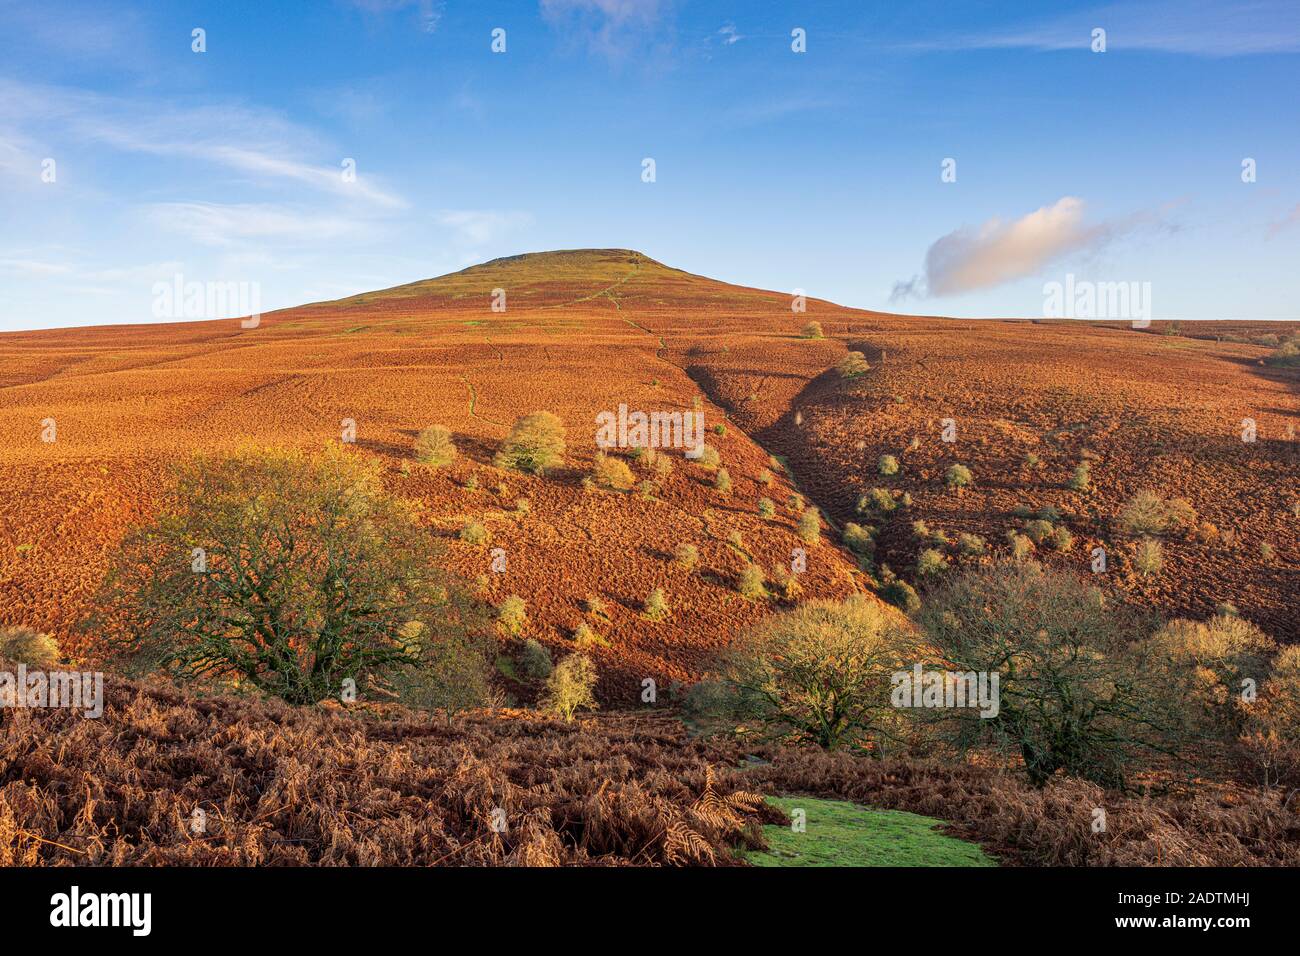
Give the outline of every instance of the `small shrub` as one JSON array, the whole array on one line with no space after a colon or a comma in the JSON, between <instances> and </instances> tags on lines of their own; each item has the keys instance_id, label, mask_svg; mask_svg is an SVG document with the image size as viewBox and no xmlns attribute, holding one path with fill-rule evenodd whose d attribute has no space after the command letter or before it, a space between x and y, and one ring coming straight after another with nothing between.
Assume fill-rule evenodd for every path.
<instances>
[{"instance_id":1,"label":"small shrub","mask_svg":"<svg viewBox=\"0 0 1300 956\"><path fill-rule=\"evenodd\" d=\"M707 468L717 468L720 463L720 455L716 448L707 444L702 446L700 456L694 460L701 466Z\"/></svg>"},{"instance_id":2,"label":"small shrub","mask_svg":"<svg viewBox=\"0 0 1300 956\"><path fill-rule=\"evenodd\" d=\"M510 595L501 602L497 609L497 621L504 633L510 636L519 636L527 626L526 602L519 595Z\"/></svg>"},{"instance_id":3,"label":"small shrub","mask_svg":"<svg viewBox=\"0 0 1300 956\"><path fill-rule=\"evenodd\" d=\"M957 546L960 554L970 557L983 555L986 550L986 542L984 538L978 535L964 533L958 536Z\"/></svg>"},{"instance_id":4,"label":"small shrub","mask_svg":"<svg viewBox=\"0 0 1300 956\"><path fill-rule=\"evenodd\" d=\"M526 498L518 498L515 502L515 510L518 515L525 516L531 513L531 502Z\"/></svg>"},{"instance_id":5,"label":"small shrub","mask_svg":"<svg viewBox=\"0 0 1300 956\"><path fill-rule=\"evenodd\" d=\"M1023 528L1024 534L1036 545L1041 546L1050 539L1055 529L1051 522L1043 519L1035 519L1026 522Z\"/></svg>"},{"instance_id":6,"label":"small shrub","mask_svg":"<svg viewBox=\"0 0 1300 956\"><path fill-rule=\"evenodd\" d=\"M775 516L776 510L776 506L770 498L764 497L759 499L757 506L759 516L765 520L770 520Z\"/></svg>"},{"instance_id":7,"label":"small shrub","mask_svg":"<svg viewBox=\"0 0 1300 956\"><path fill-rule=\"evenodd\" d=\"M1057 526L1049 537L1048 542L1053 549L1059 552L1064 553L1070 550L1073 545L1074 537L1072 533L1064 526Z\"/></svg>"},{"instance_id":8,"label":"small shrub","mask_svg":"<svg viewBox=\"0 0 1300 956\"><path fill-rule=\"evenodd\" d=\"M754 600L768 597L765 577L761 568L757 565L750 563L742 570L737 582L737 591L747 599Z\"/></svg>"},{"instance_id":9,"label":"small shrub","mask_svg":"<svg viewBox=\"0 0 1300 956\"><path fill-rule=\"evenodd\" d=\"M564 424L558 416L546 411L540 411L518 418L494 459L494 464L499 467L540 475L562 464L566 449Z\"/></svg>"},{"instance_id":10,"label":"small shrub","mask_svg":"<svg viewBox=\"0 0 1300 956\"><path fill-rule=\"evenodd\" d=\"M1090 465L1086 462L1080 462L1076 467L1070 480L1067 486L1072 490L1082 492L1088 491L1091 487Z\"/></svg>"},{"instance_id":11,"label":"small shrub","mask_svg":"<svg viewBox=\"0 0 1300 956\"><path fill-rule=\"evenodd\" d=\"M543 680L551 675L553 668L553 661L549 650L537 640L530 638L524 642L517 660L517 666L519 673L531 680Z\"/></svg>"},{"instance_id":12,"label":"small shrub","mask_svg":"<svg viewBox=\"0 0 1300 956\"><path fill-rule=\"evenodd\" d=\"M857 351L849 351L840 361L837 366L837 370L842 379L849 379L859 377L870 370L870 366L862 352Z\"/></svg>"},{"instance_id":13,"label":"small shrub","mask_svg":"<svg viewBox=\"0 0 1300 956\"><path fill-rule=\"evenodd\" d=\"M890 476L897 475L900 470L899 460L894 456L886 454L881 456L878 461L877 471L884 476Z\"/></svg>"},{"instance_id":14,"label":"small shrub","mask_svg":"<svg viewBox=\"0 0 1300 956\"><path fill-rule=\"evenodd\" d=\"M415 439L414 449L417 459L427 465L434 467L444 467L456 459L457 452L450 429L442 425L432 425L422 430Z\"/></svg>"},{"instance_id":15,"label":"small shrub","mask_svg":"<svg viewBox=\"0 0 1300 956\"><path fill-rule=\"evenodd\" d=\"M1163 551L1159 542L1151 538L1142 538L1138 543L1134 553L1133 564L1136 570L1143 575L1150 575L1158 573L1163 567Z\"/></svg>"},{"instance_id":16,"label":"small shrub","mask_svg":"<svg viewBox=\"0 0 1300 956\"><path fill-rule=\"evenodd\" d=\"M602 452L596 455L593 465L592 477L595 483L600 487L612 490L626 491L632 488L635 483L635 478L631 470L625 462L618 458L611 457Z\"/></svg>"},{"instance_id":17,"label":"small shrub","mask_svg":"<svg viewBox=\"0 0 1300 956\"><path fill-rule=\"evenodd\" d=\"M921 601L915 589L908 583L899 579L894 579L885 584L879 592L882 599L895 606L909 616L914 614L921 608Z\"/></svg>"},{"instance_id":18,"label":"small shrub","mask_svg":"<svg viewBox=\"0 0 1300 956\"><path fill-rule=\"evenodd\" d=\"M725 436L727 431L726 425L723 423L717 423L712 428L713 432L720 437Z\"/></svg>"},{"instance_id":19,"label":"small shrub","mask_svg":"<svg viewBox=\"0 0 1300 956\"><path fill-rule=\"evenodd\" d=\"M597 676L595 665L584 653L576 652L564 658L556 665L547 681L541 703L543 710L558 716L570 723L580 709L594 710L598 708L594 695Z\"/></svg>"},{"instance_id":20,"label":"small shrub","mask_svg":"<svg viewBox=\"0 0 1300 956\"><path fill-rule=\"evenodd\" d=\"M732 488L732 483L727 468L719 468L715 476L714 485L714 489L723 495L730 495Z\"/></svg>"},{"instance_id":21,"label":"small shrub","mask_svg":"<svg viewBox=\"0 0 1300 956\"><path fill-rule=\"evenodd\" d=\"M1123 533L1134 536L1150 536L1163 534L1169 528L1171 517L1165 501L1152 491L1142 489L1125 504L1117 519L1119 528Z\"/></svg>"},{"instance_id":22,"label":"small shrub","mask_svg":"<svg viewBox=\"0 0 1300 956\"><path fill-rule=\"evenodd\" d=\"M585 650L595 646L609 646L609 642L586 622L580 622L574 630L573 639L577 648Z\"/></svg>"},{"instance_id":23,"label":"small shrub","mask_svg":"<svg viewBox=\"0 0 1300 956\"><path fill-rule=\"evenodd\" d=\"M814 507L808 507L800 517L797 526L797 532L801 540L808 544L816 544L820 541L821 523L818 510Z\"/></svg>"},{"instance_id":24,"label":"small shrub","mask_svg":"<svg viewBox=\"0 0 1300 956\"><path fill-rule=\"evenodd\" d=\"M801 336L806 339L819 340L824 338L824 333L821 324L814 320L807 323L803 328L801 332Z\"/></svg>"},{"instance_id":25,"label":"small shrub","mask_svg":"<svg viewBox=\"0 0 1300 956\"><path fill-rule=\"evenodd\" d=\"M784 563L777 562L772 565L770 578L774 586L784 600L788 602L795 601L802 592L802 586L798 579L798 575L792 572Z\"/></svg>"},{"instance_id":26,"label":"small shrub","mask_svg":"<svg viewBox=\"0 0 1300 956\"><path fill-rule=\"evenodd\" d=\"M660 620L669 613L669 609L664 592L661 588L654 588L644 601L644 614L652 620Z\"/></svg>"},{"instance_id":27,"label":"small shrub","mask_svg":"<svg viewBox=\"0 0 1300 956\"><path fill-rule=\"evenodd\" d=\"M806 503L804 497L800 494L796 492L791 494L787 500L787 508L791 513L800 514L806 509Z\"/></svg>"},{"instance_id":28,"label":"small shrub","mask_svg":"<svg viewBox=\"0 0 1300 956\"><path fill-rule=\"evenodd\" d=\"M765 486L770 485L773 480L773 476L770 470L766 468L759 470L757 478L757 482Z\"/></svg>"},{"instance_id":29,"label":"small shrub","mask_svg":"<svg viewBox=\"0 0 1300 956\"><path fill-rule=\"evenodd\" d=\"M959 491L970 485L973 480L972 472L967 466L960 464L954 464L945 471L945 482L948 487Z\"/></svg>"},{"instance_id":30,"label":"small shrub","mask_svg":"<svg viewBox=\"0 0 1300 956\"><path fill-rule=\"evenodd\" d=\"M887 515L893 512L899 507L899 503L887 489L881 488L872 488L864 495L859 498L855 509L859 515Z\"/></svg>"},{"instance_id":31,"label":"small shrub","mask_svg":"<svg viewBox=\"0 0 1300 956\"><path fill-rule=\"evenodd\" d=\"M1024 535L1011 531L1007 535L1012 557L1015 561L1022 561L1030 557L1034 550L1034 546L1031 540Z\"/></svg>"},{"instance_id":32,"label":"small shrub","mask_svg":"<svg viewBox=\"0 0 1300 956\"><path fill-rule=\"evenodd\" d=\"M936 576L943 573L948 567L948 560L942 552L932 548L923 550L918 557L916 565L916 574L920 577L926 578Z\"/></svg>"},{"instance_id":33,"label":"small shrub","mask_svg":"<svg viewBox=\"0 0 1300 956\"><path fill-rule=\"evenodd\" d=\"M462 526L458 534L460 540L472 545L479 545L486 544L491 538L490 532L479 522L471 521Z\"/></svg>"},{"instance_id":34,"label":"small shrub","mask_svg":"<svg viewBox=\"0 0 1300 956\"><path fill-rule=\"evenodd\" d=\"M655 482L648 480L644 480L637 484L638 496L643 500L651 500L659 489Z\"/></svg>"},{"instance_id":35,"label":"small shrub","mask_svg":"<svg viewBox=\"0 0 1300 956\"><path fill-rule=\"evenodd\" d=\"M674 556L676 562L689 571L694 569L698 563L699 559L699 553L698 549L694 544L684 543L677 546Z\"/></svg>"},{"instance_id":36,"label":"small shrub","mask_svg":"<svg viewBox=\"0 0 1300 956\"><path fill-rule=\"evenodd\" d=\"M860 557L869 557L874 553L875 543L871 531L856 523L850 522L845 525L843 536L843 543L851 552Z\"/></svg>"},{"instance_id":37,"label":"small shrub","mask_svg":"<svg viewBox=\"0 0 1300 956\"><path fill-rule=\"evenodd\" d=\"M584 600L584 608L586 612L596 618L608 621L610 617L606 603L598 595L592 594L588 594Z\"/></svg>"},{"instance_id":38,"label":"small shrub","mask_svg":"<svg viewBox=\"0 0 1300 956\"><path fill-rule=\"evenodd\" d=\"M51 635L23 626L0 627L0 660L24 664L33 669L51 669L59 663L59 646Z\"/></svg>"},{"instance_id":39,"label":"small shrub","mask_svg":"<svg viewBox=\"0 0 1300 956\"><path fill-rule=\"evenodd\" d=\"M1023 461L1023 466L1028 469L1035 470L1041 467L1042 463L1041 458L1036 454L1031 452L1025 455Z\"/></svg>"}]
</instances>

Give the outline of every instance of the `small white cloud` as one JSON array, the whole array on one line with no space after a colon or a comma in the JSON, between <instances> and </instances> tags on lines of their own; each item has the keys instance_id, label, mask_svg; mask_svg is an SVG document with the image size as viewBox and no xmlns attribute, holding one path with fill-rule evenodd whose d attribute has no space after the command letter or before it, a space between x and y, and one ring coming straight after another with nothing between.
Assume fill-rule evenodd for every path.
<instances>
[{"instance_id":1,"label":"small white cloud","mask_svg":"<svg viewBox=\"0 0 1300 956\"><path fill-rule=\"evenodd\" d=\"M660 0L540 0L540 12L553 26L563 24L577 36L585 41L592 50L611 58L623 56L643 41L646 35L658 29L666 5Z\"/></svg>"},{"instance_id":2,"label":"small white cloud","mask_svg":"<svg viewBox=\"0 0 1300 956\"><path fill-rule=\"evenodd\" d=\"M722 41L724 45L732 45L745 38L738 31L734 23L727 23L718 30L718 35L722 37Z\"/></svg>"},{"instance_id":3,"label":"small white cloud","mask_svg":"<svg viewBox=\"0 0 1300 956\"><path fill-rule=\"evenodd\" d=\"M1036 274L1049 263L1067 254L1093 252L1120 236L1144 225L1165 225L1162 218L1164 210L1140 212L1122 219L1089 224L1084 221L1084 201L1068 196L1010 222L995 217L978 226L964 226L936 240L926 253L924 275L896 283L891 297L894 301L910 297L956 295L1007 283Z\"/></svg>"}]
</instances>

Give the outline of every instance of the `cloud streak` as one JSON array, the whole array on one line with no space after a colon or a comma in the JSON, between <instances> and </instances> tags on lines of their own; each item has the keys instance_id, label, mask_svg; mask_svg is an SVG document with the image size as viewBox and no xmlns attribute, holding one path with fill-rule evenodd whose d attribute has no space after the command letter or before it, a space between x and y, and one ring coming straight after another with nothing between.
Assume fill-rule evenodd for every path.
<instances>
[{"instance_id":1,"label":"cloud streak","mask_svg":"<svg viewBox=\"0 0 1300 956\"><path fill-rule=\"evenodd\" d=\"M1085 221L1085 205L1082 199L1068 196L1009 222L996 216L977 226L963 226L933 242L926 254L923 275L895 283L891 302L909 298L951 296L998 286L1037 274L1043 267L1069 254L1092 253L1118 238L1143 226L1163 225L1162 211L1143 211L1124 218L1091 224Z\"/></svg>"},{"instance_id":2,"label":"cloud streak","mask_svg":"<svg viewBox=\"0 0 1300 956\"><path fill-rule=\"evenodd\" d=\"M1227 57L1300 52L1300 8L1291 0L1240 0L1231 3L1220 0L1160 0L1154 3L1124 3L1073 13L1021 27L1013 27L904 44L903 49L915 51L944 51L1026 49L1047 52L1090 49L1092 28L1106 29L1108 52L1139 51L1209 57Z\"/></svg>"}]
</instances>

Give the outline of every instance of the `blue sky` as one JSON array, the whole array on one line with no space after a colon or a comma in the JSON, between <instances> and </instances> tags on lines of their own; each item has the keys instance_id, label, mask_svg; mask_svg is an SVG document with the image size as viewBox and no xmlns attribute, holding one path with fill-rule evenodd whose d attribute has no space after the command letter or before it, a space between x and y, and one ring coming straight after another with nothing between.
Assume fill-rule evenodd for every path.
<instances>
[{"instance_id":1,"label":"blue sky","mask_svg":"<svg viewBox=\"0 0 1300 956\"><path fill-rule=\"evenodd\" d=\"M1111 6L1043 3L733 3L656 0L323 0L317 3L77 3L0 1L0 330L152 320L155 282L257 282L264 311L434 276L500 255L557 248L627 246L694 273L871 308L964 316L1041 315L1046 281L1149 282L1155 318L1300 319L1300 5L1291 0L1136 2ZM793 28L806 30L807 52L791 51ZM505 29L506 53L491 52L493 29ZM206 53L192 51L194 28L206 30ZM655 182L642 182L642 159L655 159ZM1091 50L1093 29L1105 29L1106 52ZM956 182L940 180L946 158L956 159ZM1244 159L1255 160L1256 181L1242 182Z\"/></svg>"}]
</instances>

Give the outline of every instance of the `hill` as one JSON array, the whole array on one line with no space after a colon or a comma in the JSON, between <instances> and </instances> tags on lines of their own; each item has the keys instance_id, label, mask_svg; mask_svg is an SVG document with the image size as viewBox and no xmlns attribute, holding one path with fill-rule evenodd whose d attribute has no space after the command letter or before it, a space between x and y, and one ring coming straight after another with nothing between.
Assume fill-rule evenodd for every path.
<instances>
[{"instance_id":1,"label":"hill","mask_svg":"<svg viewBox=\"0 0 1300 956\"><path fill-rule=\"evenodd\" d=\"M632 250L544 252L495 260L447 276L264 315L255 329L234 320L0 334L0 514L0 621L52 631L69 657L95 657L94 637L73 630L124 528L149 514L170 462L193 451L247 442L317 446L346 437L385 462L388 490L419 503L425 524L446 539L447 561L496 602L513 593L527 598L533 635L560 650L585 619L609 642L595 651L608 704L633 705L646 676L665 686L694 678L705 655L778 605L742 598L735 583L746 564L789 566L800 542L790 497L802 492L833 520L800 577L804 597L837 596L873 587L853 556L835 544L844 521L869 521L878 528L876 561L909 578L920 550L937 545L952 560L982 560L959 552L958 535L980 535L989 554L1042 510L1074 539L1067 550L1039 547L1044 559L1089 574L1094 547L1106 549L1109 569L1095 579L1118 596L1169 614L1201 616L1227 601L1282 641L1300 637L1291 594L1300 557L1300 465L1293 436L1300 405L1296 371L1263 366L1264 346L1070 322L967 321L870 313L812 299L797 313L788 294L735 286L672 269ZM596 456L597 415L619 409L686 413L698 403L733 486L729 495L714 490L714 472L670 450L671 474L631 461L641 492L589 490L582 483ZM1115 519L1129 497L1145 488L1189 502L1198 515L1195 533L1167 535L1162 569L1141 575L1134 568L1135 539L1119 531ZM568 427L567 468L542 480L492 468L491 457L517 417L542 408L557 413ZM462 456L436 472L413 462L412 439L433 422L450 426ZM875 486L910 496L911 506L889 516L856 514L857 500ZM664 589L672 615L652 622L639 611L653 588ZM969 465L975 481L958 495L945 486L945 470L953 463ZM862 352L872 368L845 380L834 369L849 349ZM456 535L471 520L492 532L491 545L463 544ZM694 573L671 560L682 543L698 546L701 566ZM1092 468L1088 491L1066 487L1081 460ZM592 618L583 605L590 594L606 603L608 618ZM885 453L899 459L897 475L879 475L876 461ZM1246 417L1256 422L1258 440L1244 444L1239 433ZM493 572L491 546L505 549L506 573ZM825 339L800 336L809 320L821 323ZM762 496L778 505L770 521L756 510ZM57 440L41 441L49 419L57 424ZM944 419L952 419L956 441L943 441ZM930 540L913 532L915 520L927 522Z\"/></svg>"}]
</instances>

